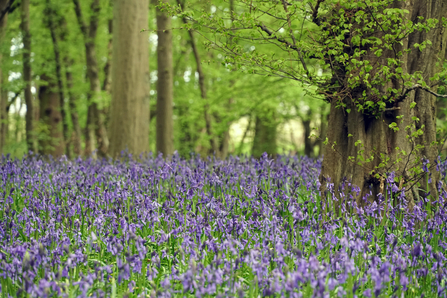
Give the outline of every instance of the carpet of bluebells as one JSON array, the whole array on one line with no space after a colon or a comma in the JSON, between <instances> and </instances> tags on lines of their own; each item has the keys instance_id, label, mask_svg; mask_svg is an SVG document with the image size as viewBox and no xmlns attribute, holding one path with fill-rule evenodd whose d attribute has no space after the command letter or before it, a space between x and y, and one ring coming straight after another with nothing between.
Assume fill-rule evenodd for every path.
<instances>
[{"instance_id":1,"label":"carpet of bluebells","mask_svg":"<svg viewBox=\"0 0 447 298\"><path fill-rule=\"evenodd\" d=\"M447 265L446 221L447 193L441 190L429 217L426 204L421 200L410 214L404 205L388 206L389 216L381 218L387 199L395 196L403 203L404 190L399 190L391 172L386 182L386 192L379 203L374 203L338 218L329 220L320 196L318 178L322 160L287 155L272 161L266 155L260 159L233 157L223 160L212 159L202 160L197 155L185 160L175 155L170 161L150 155L137 161L128 155L119 160L68 159L47 160L30 155L21 160L2 157L0 165L0 297L315 297L446 297ZM438 163L437 169L445 176L446 164ZM329 189L334 197L333 187L329 184Z\"/></svg>"}]
</instances>

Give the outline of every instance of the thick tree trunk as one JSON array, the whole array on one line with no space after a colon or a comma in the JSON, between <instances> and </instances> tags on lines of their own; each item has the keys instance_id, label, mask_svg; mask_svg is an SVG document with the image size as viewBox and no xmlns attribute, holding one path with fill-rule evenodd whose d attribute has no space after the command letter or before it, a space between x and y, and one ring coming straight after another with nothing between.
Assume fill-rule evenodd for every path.
<instances>
[{"instance_id":1,"label":"thick tree trunk","mask_svg":"<svg viewBox=\"0 0 447 298\"><path fill-rule=\"evenodd\" d=\"M157 6L157 32L158 36L157 57L158 69L157 92L157 106L156 129L156 149L157 153L160 152L166 157L172 155L174 151L173 136L173 66L172 43L172 32L171 19L166 12L161 10ZM169 0L164 0L163 3L169 3Z\"/></svg>"},{"instance_id":2,"label":"thick tree trunk","mask_svg":"<svg viewBox=\"0 0 447 298\"><path fill-rule=\"evenodd\" d=\"M326 194L326 184L329 178L334 185L335 194L343 185L344 179L351 180L353 185L358 186L360 190L355 199L358 205L364 205L364 198L371 193L367 200L377 200L377 194L384 193L383 182L389 167L396 171L396 177L402 176L406 187L406 194L408 206L410 211L419 195L416 191L410 191L410 187L414 184L409 169L418 156L424 156L430 160L431 166L436 161L438 152L435 144L436 140L436 97L421 89L417 89L408 93L406 98L389 103L388 109L380 115L378 119L359 112L352 100L360 98L361 94L351 91L350 97L345 97L346 109L351 109L350 113L337 107L339 103L333 99L331 103L327 135L329 141L326 147L320 178L322 194ZM404 53L403 73L422 73L427 82L440 68L436 64L440 59L444 59L447 45L447 31L440 26L430 31L416 31L402 41L402 45L394 44L395 51ZM394 7L408 9L411 22L418 23L418 16L425 19L434 18L440 20L447 15L447 3L441 0L435 1L427 1L413 0L411 1L394 1ZM420 186L424 188L426 184L433 200L437 199L437 191L436 184L440 178L433 170L430 184L424 175ZM372 65L387 65L387 58L394 58L394 51L388 50L379 58L371 53L366 54ZM388 85L380 88L382 95L386 94L387 88L391 87L397 90L404 90L400 81L394 80ZM421 44L425 40L429 40L433 43L422 52L413 46L417 43ZM407 137L419 129L423 129L423 134L417 137L411 143ZM390 158L386 167L376 168L385 158ZM341 200L335 202L335 212L339 213ZM346 73L337 72L338 78L348 77ZM396 123L398 130L390 129L390 123ZM379 178L370 175L374 169ZM411 117L417 117L420 121L414 122ZM412 110L410 106L413 101L416 105ZM372 161L367 161L371 156L375 156ZM373 78L375 69L370 73ZM422 149L415 149L420 145ZM406 53L407 49L412 52ZM407 126L412 127L409 131Z\"/></svg>"},{"instance_id":3,"label":"thick tree trunk","mask_svg":"<svg viewBox=\"0 0 447 298\"><path fill-rule=\"evenodd\" d=\"M98 154L105 157L108 153L109 141L106 129L104 123L104 116L101 112L98 106L97 99L101 93L101 86L99 78L99 71L96 53L95 41L97 33L99 13L100 11L100 0L93 0L91 4L91 8L92 14L88 28L84 20L80 5L79 0L73 0L75 7L75 11L81 31L84 36L86 58L87 74L90 85L90 89L88 97L89 106L86 137L86 143L85 154L90 156L93 152L94 142L93 136L96 135L96 140L98 144Z\"/></svg>"},{"instance_id":4,"label":"thick tree trunk","mask_svg":"<svg viewBox=\"0 0 447 298\"><path fill-rule=\"evenodd\" d=\"M40 153L44 155L51 155L54 157L61 157L65 152L65 144L63 140L63 135L62 118L60 106L60 102L58 88L54 82L44 75L42 75L41 80L48 83L46 86L42 85L39 88L40 114L40 120L44 125L47 135L43 137L43 132L39 139Z\"/></svg>"},{"instance_id":5,"label":"thick tree trunk","mask_svg":"<svg viewBox=\"0 0 447 298\"><path fill-rule=\"evenodd\" d=\"M110 154L114 157L119 156L122 151L127 149L129 153L137 156L142 153L149 151L149 121L150 117L149 98L149 87L148 34L139 32L143 29L148 27L148 0L115 0L114 5L112 72L112 96L110 129L111 133L110 146Z\"/></svg>"},{"instance_id":6,"label":"thick tree trunk","mask_svg":"<svg viewBox=\"0 0 447 298\"><path fill-rule=\"evenodd\" d=\"M271 156L276 156L277 152L276 140L277 130L277 126L274 113L269 114L265 114L257 113L255 121L255 132L252 150L252 155L256 158L261 157L264 152Z\"/></svg>"},{"instance_id":7,"label":"thick tree trunk","mask_svg":"<svg viewBox=\"0 0 447 298\"><path fill-rule=\"evenodd\" d=\"M1 67L2 63L2 55L0 51L0 155L3 153L3 149L6 143L7 123L8 115L7 111L7 107L8 99L6 90L4 90L4 75ZM0 44L2 44L5 34L7 22L7 13L0 21ZM0 0L0 11L3 11L6 7L8 3L8 0Z\"/></svg>"},{"instance_id":8,"label":"thick tree trunk","mask_svg":"<svg viewBox=\"0 0 447 298\"><path fill-rule=\"evenodd\" d=\"M33 97L31 91L31 39L29 27L29 8L30 0L22 0L21 7L21 16L22 20L21 24L23 37L23 77L25 84L24 93L25 101L27 108L25 119L26 121L26 141L29 151L37 152L37 145L35 137L34 124L34 118Z\"/></svg>"}]
</instances>

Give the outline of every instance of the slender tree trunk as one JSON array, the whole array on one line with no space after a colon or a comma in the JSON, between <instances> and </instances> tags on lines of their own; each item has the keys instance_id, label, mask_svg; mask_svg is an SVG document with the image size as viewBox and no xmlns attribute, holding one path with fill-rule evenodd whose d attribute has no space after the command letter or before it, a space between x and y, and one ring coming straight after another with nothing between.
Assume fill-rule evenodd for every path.
<instances>
[{"instance_id":1,"label":"slender tree trunk","mask_svg":"<svg viewBox=\"0 0 447 298\"><path fill-rule=\"evenodd\" d=\"M79 0L73 0L75 11L82 34L83 32L86 56L87 75L90 85L90 89L88 97L89 106L86 139L86 147L85 154L90 155L93 153L94 143L92 130L96 135L98 146L98 152L100 156L106 156L108 153L109 141L106 129L104 123L104 115L101 113L97 103L97 99L101 93L101 89L99 77L99 70L96 55L95 41L97 33L99 13L100 11L100 0L92 0L91 7L92 14L90 19L90 23L88 27L84 20L80 5Z\"/></svg>"},{"instance_id":2,"label":"slender tree trunk","mask_svg":"<svg viewBox=\"0 0 447 298\"><path fill-rule=\"evenodd\" d=\"M197 72L199 76L199 85L202 99L205 101L204 108L204 115L206 132L210 142L210 146L213 153L219 154L219 147L215 138L212 132L212 121L211 116L209 112L209 102L207 96L207 92L205 82L205 75L202 68L201 64L200 55L197 47L195 41L193 31L189 30L188 33L190 37L190 41L196 62ZM184 11L184 5L181 0L177 0L177 2L181 7ZM183 18L183 21L186 25L187 21L186 18Z\"/></svg>"},{"instance_id":3,"label":"slender tree trunk","mask_svg":"<svg viewBox=\"0 0 447 298\"><path fill-rule=\"evenodd\" d=\"M304 128L304 154L309 157L313 157L314 155L314 151L312 139L309 138L311 134L311 124L310 113L308 113L307 118L303 120L302 119L302 123Z\"/></svg>"},{"instance_id":4,"label":"slender tree trunk","mask_svg":"<svg viewBox=\"0 0 447 298\"><path fill-rule=\"evenodd\" d=\"M173 65L172 42L172 34L171 17L164 11L157 7L157 32L158 36L157 57L158 69L157 92L157 106L156 129L156 151L162 153L166 158L174 153L173 119ZM169 0L163 0L163 3L169 3Z\"/></svg>"},{"instance_id":5,"label":"slender tree trunk","mask_svg":"<svg viewBox=\"0 0 447 298\"><path fill-rule=\"evenodd\" d=\"M73 64L73 60L67 56L64 57L65 71L65 75L67 84L69 105L70 110L70 114L73 127L72 137L71 138L71 142L73 145L73 152L76 157L82 154L81 138L82 134L76 105L77 99L73 93L73 78L71 68Z\"/></svg>"},{"instance_id":6,"label":"slender tree trunk","mask_svg":"<svg viewBox=\"0 0 447 298\"><path fill-rule=\"evenodd\" d=\"M276 139L277 131L276 133L277 127L274 112L268 116L268 114L260 113L257 114L255 119L255 133L252 150L252 155L256 158L261 157L264 152L271 156L275 156L277 152Z\"/></svg>"},{"instance_id":7,"label":"slender tree trunk","mask_svg":"<svg viewBox=\"0 0 447 298\"><path fill-rule=\"evenodd\" d=\"M21 100L19 100L19 108L17 112L15 114L15 120L14 122L15 126L15 130L14 132L15 140L18 143L22 142L21 141L21 137L22 121L21 112L23 105L23 101ZM26 134L26 131L25 132Z\"/></svg>"},{"instance_id":8,"label":"slender tree trunk","mask_svg":"<svg viewBox=\"0 0 447 298\"><path fill-rule=\"evenodd\" d=\"M58 90L57 84L46 76L42 75L40 80L47 82L47 85L41 85L39 88L40 114L40 120L46 127L47 136L45 137L41 136L39 144L41 149L41 153L45 155L51 155L55 157L61 157L65 152L65 144L63 141L63 132L62 117L60 105L60 98L59 100L60 93L55 90Z\"/></svg>"},{"instance_id":9,"label":"slender tree trunk","mask_svg":"<svg viewBox=\"0 0 447 298\"><path fill-rule=\"evenodd\" d=\"M219 158L224 159L228 156L229 151L230 131L231 121L228 121L224 120L225 122L225 130L221 136L219 138ZM229 6L231 18L231 23L233 28L234 18L234 0L230 0L229 2ZM231 96L228 100L226 108L228 114L229 113L230 113L234 100ZM230 88L234 88L233 87L236 81L232 80L230 82ZM232 47L233 43L231 41L230 43L230 47Z\"/></svg>"},{"instance_id":10,"label":"slender tree trunk","mask_svg":"<svg viewBox=\"0 0 447 298\"><path fill-rule=\"evenodd\" d=\"M29 27L29 8L30 0L22 0L21 7L21 16L22 20L21 24L23 37L23 78L25 83L24 96L27 109L25 118L26 120L26 142L29 150L37 153L37 145L35 137L34 124L34 108L33 97L31 91L31 39Z\"/></svg>"},{"instance_id":11,"label":"slender tree trunk","mask_svg":"<svg viewBox=\"0 0 447 298\"><path fill-rule=\"evenodd\" d=\"M3 149L6 143L7 125L8 116L7 109L8 100L6 91L4 88L4 75L1 67L2 63L2 55L0 51L0 156L3 152ZM6 29L7 21L7 13L0 21L0 44L2 44L4 39ZM6 7L8 3L8 0L0 0L0 11L3 11Z\"/></svg>"},{"instance_id":12,"label":"slender tree trunk","mask_svg":"<svg viewBox=\"0 0 447 298\"><path fill-rule=\"evenodd\" d=\"M149 96L149 88L148 35L139 31L148 27L148 0L115 0L114 9L112 69L112 96L110 129L111 133L110 148L110 154L114 157L119 156L122 151L127 149L129 153L137 156L142 153L149 151L149 121L150 117Z\"/></svg>"},{"instance_id":13,"label":"slender tree trunk","mask_svg":"<svg viewBox=\"0 0 447 298\"><path fill-rule=\"evenodd\" d=\"M326 184L330 178L336 192L343 187L344 181L348 180L360 190L355 198L358 205L363 205L365 197L372 191L372 195L368 196L368 200L377 200L377 194L384 193L383 182L387 177L386 173L391 166L396 169L396 177L403 176L406 193L407 203L411 210L414 202L421 194L416 191L414 186L417 181L412 176L409 169L419 156L425 156L433 166L437 158L436 135L436 97L421 89L414 89L404 99L394 102L378 119L359 112L351 98L360 98L361 94L352 91L350 95L345 97L346 109L351 109L350 114L339 108L339 103L334 99L331 103L327 134L328 138L320 178L322 194L326 194ZM365 53L372 65L388 65L388 58L395 58L395 53L404 53L403 74L419 72L427 79L432 77L439 69L438 61L442 61L446 58L447 38L447 30L440 25L429 31L416 31L412 33L399 44L393 44L394 50L383 51L382 57L377 57L372 53ZM409 1L395 1L392 6L409 10L409 19L415 24L421 16L425 20L432 18L440 20L447 15L447 5L445 1L413 0ZM438 196L436 184L439 180L439 174L434 170L429 183L425 174L420 181L420 187L431 193L430 197L435 201ZM394 80L380 89L383 94L388 94L387 89L392 88L399 90L404 89L400 81ZM415 43L422 44L426 40L433 42L423 51L415 50ZM423 134L413 138L406 138L419 129L423 129ZM339 214L341 204L341 200L335 202L334 211ZM348 74L339 70L335 75L343 80ZM388 158L387 167L379 167L384 157ZM397 123L396 130L390 129L391 123ZM374 78L377 67L369 75ZM412 117L417 117L420 121L414 122ZM416 103L415 108L410 108L411 103ZM369 160L371 156L375 156L373 160Z\"/></svg>"},{"instance_id":14,"label":"slender tree trunk","mask_svg":"<svg viewBox=\"0 0 447 298\"><path fill-rule=\"evenodd\" d=\"M62 63L60 55L59 42L56 32L56 25L54 21L55 13L52 7L51 0L47 0L45 5L47 5L45 10L47 19L47 24L49 28L53 44L53 49L55 57L56 71L57 83L60 103L59 104L61 119L63 135L62 143L63 141L66 152L64 153L70 158L71 156L69 148L70 147L66 145L69 139L68 134L69 136L68 125L66 119L64 99L65 98L64 93L62 77L62 70L61 72Z\"/></svg>"}]
</instances>

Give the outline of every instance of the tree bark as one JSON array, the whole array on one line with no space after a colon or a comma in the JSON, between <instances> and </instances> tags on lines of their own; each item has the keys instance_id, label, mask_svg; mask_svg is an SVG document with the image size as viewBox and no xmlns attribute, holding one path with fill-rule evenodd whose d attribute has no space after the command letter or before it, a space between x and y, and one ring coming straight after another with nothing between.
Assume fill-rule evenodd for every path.
<instances>
[{"instance_id":1,"label":"tree bark","mask_svg":"<svg viewBox=\"0 0 447 298\"><path fill-rule=\"evenodd\" d=\"M86 142L85 155L91 155L95 147L94 144L94 137L95 133L98 145L98 154L101 156L107 156L108 152L109 142L107 131L104 124L104 116L99 109L97 101L101 94L101 87L99 77L99 71L96 53L95 41L97 33L99 13L100 11L100 0L92 0L91 7L92 14L90 19L90 23L88 27L84 20L80 5L79 0L73 0L76 16L84 38L86 58L87 74L90 85L90 90L88 96L89 107L87 125Z\"/></svg>"},{"instance_id":2,"label":"tree bark","mask_svg":"<svg viewBox=\"0 0 447 298\"><path fill-rule=\"evenodd\" d=\"M327 133L328 143L325 148L325 153L320 178L322 194L327 194L326 183L330 180L334 185L335 193L344 188L344 181L349 180L361 190L355 197L356 203L361 206L365 204L364 199L369 193L368 200L372 201L377 200L377 194L384 193L383 184L387 171L392 168L396 173L396 177L402 176L405 182L407 203L410 210L421 193L409 191L416 181L409 172L409 168L419 157L424 156L430 160L432 166L436 160L438 152L435 144L436 140L436 97L423 90L414 88L404 99L389 103L389 109L381 114L378 119L358 111L353 100L360 98L361 94L352 89L349 97L345 97L346 109L351 109L349 113L338 107L338 100L331 99ZM403 74L421 72L427 82L439 69L436 63L444 60L447 44L447 32L441 25L429 31L415 31L402 41L402 45L394 44L395 52L404 52ZM440 20L447 15L447 5L445 1L413 0L409 1L394 1L393 7L407 9L410 20L414 23L418 22L418 16L425 19L434 18ZM432 200L438 199L436 184L439 179L439 173L433 170L430 184L425 176L420 180L422 189L428 184L428 188L423 192L430 191ZM393 50L386 50L380 58L369 52L365 55L370 61L372 65L387 65L387 59L396 57ZM405 90L401 82L397 80L392 80L389 84L379 88L383 95L388 94L387 89L391 87L397 90ZM421 44L425 40L430 40L433 44L428 46L424 51L420 51L413 46L417 43ZM410 142L407 136L419 129L423 129L423 134L414 138L414 142ZM342 80L350 74L339 71L332 75ZM339 199L334 205L334 210L338 215L342 203ZM382 157L388 157L387 167L379 167ZM392 123L396 123L398 130L394 131L388 126ZM420 118L415 125L412 117ZM412 110L410 106L413 101L416 105ZM372 161L366 161L371 156L375 156ZM379 174L380 178L375 177L371 173ZM369 74L373 77L375 69ZM422 146L419 150L416 146ZM411 126L410 130L405 128Z\"/></svg>"},{"instance_id":3,"label":"tree bark","mask_svg":"<svg viewBox=\"0 0 447 298\"><path fill-rule=\"evenodd\" d=\"M150 117L149 98L149 86L148 35L139 31L148 27L148 0L115 0L114 7L112 70L112 95L110 129L111 133L110 148L110 154L114 157L118 157L122 151L127 149L129 153L137 156L142 153L149 151L149 121Z\"/></svg>"},{"instance_id":4,"label":"tree bark","mask_svg":"<svg viewBox=\"0 0 447 298\"><path fill-rule=\"evenodd\" d=\"M4 75L1 67L2 63L2 55L0 51L0 156L3 152L3 149L6 143L7 125L8 116L7 109L8 100L7 93L4 87ZM3 41L4 40L7 22L7 13L6 13L0 21L0 45ZM0 0L0 11L3 11L7 7L9 0Z\"/></svg>"},{"instance_id":5,"label":"tree bark","mask_svg":"<svg viewBox=\"0 0 447 298\"><path fill-rule=\"evenodd\" d=\"M255 120L255 132L252 150L252 155L256 158L261 157L264 152L271 156L276 156L277 152L276 139L277 131L277 126L274 113L269 114L257 112Z\"/></svg>"},{"instance_id":6,"label":"tree bark","mask_svg":"<svg viewBox=\"0 0 447 298\"><path fill-rule=\"evenodd\" d=\"M60 105L61 102L59 98L60 94L57 90L58 90L57 84L52 80L49 79L46 75L42 75L40 80L48 83L39 87L40 115L40 120L44 125L47 135L39 137L40 153L44 155L51 155L54 157L61 157L65 152L65 144L63 141L63 136L62 117Z\"/></svg>"},{"instance_id":7,"label":"tree bark","mask_svg":"<svg viewBox=\"0 0 447 298\"><path fill-rule=\"evenodd\" d=\"M157 56L158 71L157 90L157 106L156 129L156 150L164 155L164 157L168 157L174 153L173 118L173 65L172 42L172 34L171 17L157 6L157 33L158 37ZM163 3L169 3L169 0L163 0Z\"/></svg>"},{"instance_id":8,"label":"tree bark","mask_svg":"<svg viewBox=\"0 0 447 298\"><path fill-rule=\"evenodd\" d=\"M25 118L26 122L26 141L29 151L37 152L37 145L35 137L34 124L34 108L33 97L31 91L31 39L29 27L29 8L30 0L22 0L21 7L21 26L23 37L23 77L25 84L24 93L25 101L27 109Z\"/></svg>"}]
</instances>

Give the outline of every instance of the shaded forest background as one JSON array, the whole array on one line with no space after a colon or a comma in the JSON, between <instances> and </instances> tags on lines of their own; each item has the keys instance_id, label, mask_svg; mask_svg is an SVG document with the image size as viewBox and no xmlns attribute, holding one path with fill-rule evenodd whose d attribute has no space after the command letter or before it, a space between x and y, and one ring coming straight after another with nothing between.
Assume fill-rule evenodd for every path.
<instances>
[{"instance_id":1,"label":"shaded forest background","mask_svg":"<svg viewBox=\"0 0 447 298\"><path fill-rule=\"evenodd\" d=\"M114 34L114 6L123 1L99 0L0 0L0 11L2 15L0 34L1 118L0 141L1 153L19 157L30 151L57 156L110 156L110 144L119 132L120 123L129 118L120 119L119 108L112 109L113 78L119 77L119 70L113 58L114 47L120 44L126 51L126 41L112 40L122 35ZM272 155L279 153L295 153L316 156L320 155L326 129L327 104L310 90L289 79L251 74L243 71L232 71L227 66L223 54L207 49L208 37L204 32L186 30L182 28L187 20L179 17L171 17L157 7L159 1L152 1L147 8L147 26L139 29L138 34L146 39L149 75L148 90L150 112L146 120L149 127L149 139L144 145L145 151L173 154L174 150L186 158L192 151L205 156L214 154L221 158L238 154L250 154L259 157L264 151ZM188 1L188 8L199 12L203 10L218 14L229 10L244 13L231 1L198 1ZM443 138L445 111L445 99L438 99L439 138ZM172 42L172 51L159 48L160 33ZM162 62L170 85L160 84L159 78L164 75L159 69ZM172 95L173 104L161 104L164 97ZM254 45L245 43L246 52L257 51ZM178 2L170 1L171 5L185 5L182 1ZM144 83L146 78L131 77ZM111 75L115 66L116 76Z\"/></svg>"}]
</instances>

